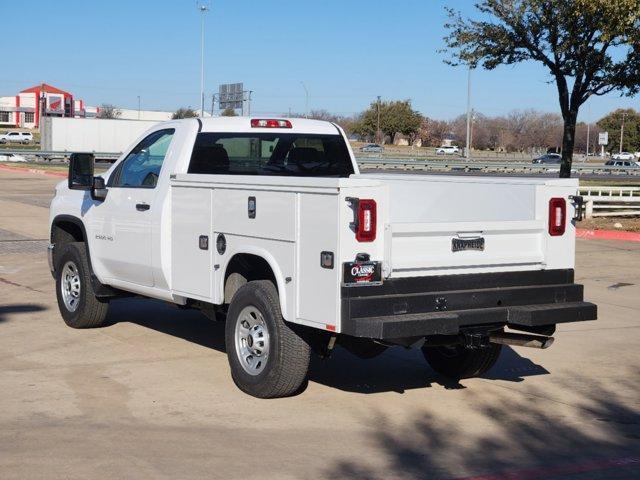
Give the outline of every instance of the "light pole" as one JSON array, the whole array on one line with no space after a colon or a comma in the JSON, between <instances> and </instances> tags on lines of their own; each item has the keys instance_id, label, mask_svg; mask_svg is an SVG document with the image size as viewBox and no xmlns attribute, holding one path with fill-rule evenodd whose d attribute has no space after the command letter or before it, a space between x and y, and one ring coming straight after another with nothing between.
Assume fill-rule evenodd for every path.
<instances>
[{"instance_id":1,"label":"light pole","mask_svg":"<svg viewBox=\"0 0 640 480\"><path fill-rule=\"evenodd\" d=\"M377 120L376 139L376 143L381 143L380 136L380 107L381 97L379 94L377 97Z\"/></svg>"},{"instance_id":2,"label":"light pole","mask_svg":"<svg viewBox=\"0 0 640 480\"><path fill-rule=\"evenodd\" d=\"M201 95L200 117L203 117L204 111L204 60L204 37L205 15L209 10L209 6L203 3L198 3L198 9L201 14L201 80L200 97Z\"/></svg>"},{"instance_id":3,"label":"light pole","mask_svg":"<svg viewBox=\"0 0 640 480\"><path fill-rule=\"evenodd\" d=\"M137 98L138 102L138 120L140 120L141 106L141 98L138 94Z\"/></svg>"},{"instance_id":4,"label":"light pole","mask_svg":"<svg viewBox=\"0 0 640 480\"><path fill-rule=\"evenodd\" d=\"M621 131L620 138L620 144L619 153L622 154L623 150L623 139L624 133L625 119L628 114L629 113L623 112L622 115Z\"/></svg>"},{"instance_id":5,"label":"light pole","mask_svg":"<svg viewBox=\"0 0 640 480\"><path fill-rule=\"evenodd\" d=\"M304 82L302 81L300 82L305 91L305 118L309 118L309 93L307 88Z\"/></svg>"},{"instance_id":6,"label":"light pole","mask_svg":"<svg viewBox=\"0 0 640 480\"><path fill-rule=\"evenodd\" d=\"M465 156L468 160L470 158L471 136L471 123L472 119L471 102L471 74L473 68L469 67L468 72L468 77L467 100L467 114L466 137L466 143Z\"/></svg>"}]
</instances>

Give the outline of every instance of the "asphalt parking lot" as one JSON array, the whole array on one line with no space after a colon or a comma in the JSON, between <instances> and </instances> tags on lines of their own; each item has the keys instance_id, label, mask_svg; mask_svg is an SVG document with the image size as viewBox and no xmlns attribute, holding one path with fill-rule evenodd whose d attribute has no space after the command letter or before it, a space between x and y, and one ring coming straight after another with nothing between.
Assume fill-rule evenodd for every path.
<instances>
[{"instance_id":1,"label":"asphalt parking lot","mask_svg":"<svg viewBox=\"0 0 640 480\"><path fill-rule=\"evenodd\" d=\"M585 285L587 299L599 304L599 321L561 326L549 351L506 347L497 365L485 377L454 383L435 375L418 352L394 348L374 360L360 360L339 348L328 361L313 361L309 386L298 397L261 401L242 394L231 382L225 353L222 324L209 321L199 313L179 310L157 301L132 299L114 301L110 310L110 327L93 330L71 330L60 319L45 255L49 201L57 179L33 174L0 171L0 479L41 479L132 478L141 479L234 478L481 479L640 479L640 244L583 240L577 243L577 280Z\"/></svg>"}]
</instances>

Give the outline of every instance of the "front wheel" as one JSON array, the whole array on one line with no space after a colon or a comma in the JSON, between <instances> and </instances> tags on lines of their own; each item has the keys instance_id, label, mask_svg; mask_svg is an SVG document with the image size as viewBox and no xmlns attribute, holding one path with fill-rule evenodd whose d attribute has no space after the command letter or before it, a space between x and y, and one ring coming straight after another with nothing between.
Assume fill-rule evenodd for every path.
<instances>
[{"instance_id":1,"label":"front wheel","mask_svg":"<svg viewBox=\"0 0 640 480\"><path fill-rule=\"evenodd\" d=\"M422 347L422 352L429 365L437 372L447 377L455 379L461 379L481 376L493 367L499 357L503 345L491 343L488 347L478 349L466 348L461 345L442 347L430 347L426 346Z\"/></svg>"},{"instance_id":2,"label":"front wheel","mask_svg":"<svg viewBox=\"0 0 640 480\"><path fill-rule=\"evenodd\" d=\"M90 278L90 269L85 244L81 242L72 242L63 245L63 250L58 256L55 269L57 299L60 312L66 324L73 328L93 328L102 326L107 315L108 303L97 298L94 294Z\"/></svg>"},{"instance_id":3,"label":"front wheel","mask_svg":"<svg viewBox=\"0 0 640 480\"><path fill-rule=\"evenodd\" d=\"M281 313L278 293L272 282L265 280L248 282L236 292L230 304L226 320L225 334L227 354L233 380L242 391L257 398L273 398L289 396L299 392L307 378L310 359L310 347L284 320Z\"/></svg>"}]
</instances>

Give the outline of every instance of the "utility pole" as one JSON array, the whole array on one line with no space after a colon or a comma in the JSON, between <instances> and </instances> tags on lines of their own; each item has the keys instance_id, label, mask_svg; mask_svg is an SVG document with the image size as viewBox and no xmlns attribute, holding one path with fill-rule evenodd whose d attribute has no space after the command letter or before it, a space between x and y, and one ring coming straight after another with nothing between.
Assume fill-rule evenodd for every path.
<instances>
[{"instance_id":1,"label":"utility pole","mask_svg":"<svg viewBox=\"0 0 640 480\"><path fill-rule=\"evenodd\" d=\"M309 118L309 93L307 88L304 82L302 81L300 82L305 91L305 118Z\"/></svg>"},{"instance_id":2,"label":"utility pole","mask_svg":"<svg viewBox=\"0 0 640 480\"><path fill-rule=\"evenodd\" d=\"M472 148L473 142L473 129L475 122L476 118L475 117L475 110L471 108L471 124L469 134L468 148L469 150Z\"/></svg>"},{"instance_id":3,"label":"utility pole","mask_svg":"<svg viewBox=\"0 0 640 480\"><path fill-rule=\"evenodd\" d=\"M623 150L623 139L624 133L625 119L628 114L629 113L623 112L622 115L621 131L620 138L620 144L619 153L622 154Z\"/></svg>"},{"instance_id":4,"label":"utility pole","mask_svg":"<svg viewBox=\"0 0 640 480\"><path fill-rule=\"evenodd\" d=\"M467 115L466 138L466 143L465 156L468 160L470 158L471 138L471 123L472 119L471 102L471 74L473 68L469 67L468 72L468 78L467 101Z\"/></svg>"},{"instance_id":5,"label":"utility pole","mask_svg":"<svg viewBox=\"0 0 640 480\"><path fill-rule=\"evenodd\" d=\"M586 154L585 161L587 161L589 156L590 144L590 107L588 104L587 109L588 113L587 124L587 133L586 150Z\"/></svg>"},{"instance_id":6,"label":"utility pole","mask_svg":"<svg viewBox=\"0 0 640 480\"><path fill-rule=\"evenodd\" d=\"M201 14L201 86L200 93L201 99L200 112L200 116L202 119L204 112L204 103L205 99L204 88L204 39L205 15L210 10L209 6L203 3L198 3L198 9Z\"/></svg>"},{"instance_id":7,"label":"utility pole","mask_svg":"<svg viewBox=\"0 0 640 480\"><path fill-rule=\"evenodd\" d=\"M137 96L138 104L138 120L140 120L141 114L141 99L140 95Z\"/></svg>"},{"instance_id":8,"label":"utility pole","mask_svg":"<svg viewBox=\"0 0 640 480\"><path fill-rule=\"evenodd\" d=\"M250 116L251 114L251 99L252 91L248 91L247 110L247 115Z\"/></svg>"},{"instance_id":9,"label":"utility pole","mask_svg":"<svg viewBox=\"0 0 640 480\"><path fill-rule=\"evenodd\" d=\"M379 94L377 97L377 120L376 139L376 143L381 143L380 136L380 107L381 97Z\"/></svg>"}]
</instances>

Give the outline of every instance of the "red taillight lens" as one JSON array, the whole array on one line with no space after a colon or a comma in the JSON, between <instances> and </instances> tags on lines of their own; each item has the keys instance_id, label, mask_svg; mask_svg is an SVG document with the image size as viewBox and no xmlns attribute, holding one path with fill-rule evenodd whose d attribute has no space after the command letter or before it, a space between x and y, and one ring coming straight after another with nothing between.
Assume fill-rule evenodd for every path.
<instances>
[{"instance_id":1,"label":"red taillight lens","mask_svg":"<svg viewBox=\"0 0 640 480\"><path fill-rule=\"evenodd\" d=\"M289 120L279 119L251 119L251 128L292 128L292 124Z\"/></svg>"},{"instance_id":2,"label":"red taillight lens","mask_svg":"<svg viewBox=\"0 0 640 480\"><path fill-rule=\"evenodd\" d=\"M566 229L566 202L564 198L551 198L549 204L549 235L554 236L560 236L564 234Z\"/></svg>"},{"instance_id":3,"label":"red taillight lens","mask_svg":"<svg viewBox=\"0 0 640 480\"><path fill-rule=\"evenodd\" d=\"M356 232L356 239L360 242L371 242L375 240L376 236L377 212L377 206L375 200L369 199L361 199L358 203L358 207L357 216L358 220Z\"/></svg>"}]
</instances>

